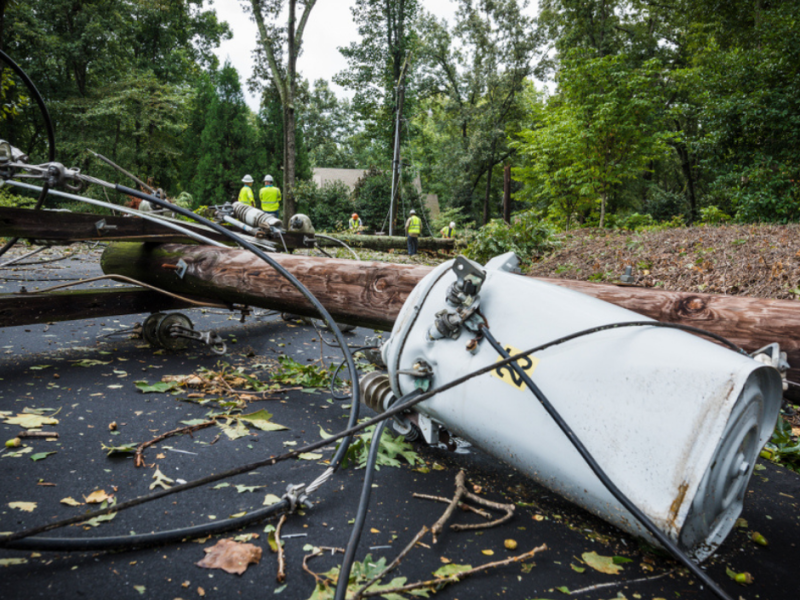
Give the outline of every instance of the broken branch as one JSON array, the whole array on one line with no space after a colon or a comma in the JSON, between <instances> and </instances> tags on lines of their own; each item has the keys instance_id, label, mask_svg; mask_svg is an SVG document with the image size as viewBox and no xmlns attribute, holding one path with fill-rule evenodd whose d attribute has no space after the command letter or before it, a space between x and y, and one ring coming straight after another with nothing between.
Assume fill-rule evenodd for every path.
<instances>
[{"instance_id":1,"label":"broken branch","mask_svg":"<svg viewBox=\"0 0 800 600\"><path fill-rule=\"evenodd\" d=\"M459 502L458 507L463 510L468 510L477 514L487 519L493 518L491 514L478 508L474 507L463 502ZM416 493L413 493L413 497L441 502L450 504L451 500L447 498L442 497Z\"/></svg>"},{"instance_id":2,"label":"broken branch","mask_svg":"<svg viewBox=\"0 0 800 600\"><path fill-rule=\"evenodd\" d=\"M355 600L359 600L364 592L375 583L396 567L405 557L429 530L425 525L422 528L409 543L387 567L383 571L368 582L355 593L354 598Z\"/></svg>"},{"instance_id":3,"label":"broken branch","mask_svg":"<svg viewBox=\"0 0 800 600\"><path fill-rule=\"evenodd\" d=\"M22 431L18 433L17 432L16 437L23 438L52 438L50 437L58 438L59 434L56 432L32 431Z\"/></svg>"},{"instance_id":4,"label":"broken branch","mask_svg":"<svg viewBox=\"0 0 800 600\"><path fill-rule=\"evenodd\" d=\"M276 578L278 583L283 583L286 577L285 572L285 566L284 553L280 537L281 529L288 516L284 513L281 517L276 528L275 534L275 538L278 556L278 569Z\"/></svg>"},{"instance_id":5,"label":"broken branch","mask_svg":"<svg viewBox=\"0 0 800 600\"><path fill-rule=\"evenodd\" d=\"M326 551L331 551L332 554L336 552L344 553L346 551L342 548L328 547L321 546L323 547L317 547L315 551L304 556L302 564L302 569L314 577L317 584L325 584L326 578L323 577L312 571L308 565L308 561L313 558L322 554Z\"/></svg>"},{"instance_id":6,"label":"broken branch","mask_svg":"<svg viewBox=\"0 0 800 600\"><path fill-rule=\"evenodd\" d=\"M467 492L465 485L465 475L462 469L460 470L456 477L456 491L454 496L446 510L433 526L431 530L433 538L433 544L437 543L437 537L452 514L461 499Z\"/></svg>"},{"instance_id":7,"label":"broken branch","mask_svg":"<svg viewBox=\"0 0 800 600\"><path fill-rule=\"evenodd\" d=\"M179 435L187 433L191 434L195 431L209 427L216 424L216 420L211 420L199 424L178 428L165 433L158 436L149 441L143 442L137 446L134 455L134 463L137 468L145 465L143 454L144 449L167 438L175 435Z\"/></svg>"},{"instance_id":8,"label":"broken branch","mask_svg":"<svg viewBox=\"0 0 800 600\"><path fill-rule=\"evenodd\" d=\"M468 576L487 570L527 560L535 556L539 552L547 549L546 543L532 550L521 555L500 561L485 564L451 576L418 582L398 587L364 592L363 597L367 597L397 593L401 593L421 588L435 586L443 584L454 583Z\"/></svg>"},{"instance_id":9,"label":"broken branch","mask_svg":"<svg viewBox=\"0 0 800 600\"><path fill-rule=\"evenodd\" d=\"M471 492L466 491L466 498L475 502L496 510L505 512L506 514L498 519L488 523L468 524L464 525L460 524L452 524L451 527L454 531L459 531L481 529L493 527L501 524L511 519L515 511L515 504L503 504L484 499Z\"/></svg>"}]
</instances>

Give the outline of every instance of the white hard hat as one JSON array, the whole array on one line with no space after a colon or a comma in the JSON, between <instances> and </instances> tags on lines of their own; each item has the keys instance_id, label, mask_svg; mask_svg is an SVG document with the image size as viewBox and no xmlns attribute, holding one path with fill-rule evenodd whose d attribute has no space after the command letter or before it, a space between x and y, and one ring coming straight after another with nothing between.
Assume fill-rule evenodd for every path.
<instances>
[{"instance_id":1,"label":"white hard hat","mask_svg":"<svg viewBox=\"0 0 800 600\"><path fill-rule=\"evenodd\" d=\"M250 174L248 174L244 176L242 180L243 183L253 183L254 180Z\"/></svg>"},{"instance_id":2,"label":"white hard hat","mask_svg":"<svg viewBox=\"0 0 800 600\"><path fill-rule=\"evenodd\" d=\"M450 222L449 228L450 226L450 228L454 228L456 227L456 223L454 222Z\"/></svg>"},{"instance_id":3,"label":"white hard hat","mask_svg":"<svg viewBox=\"0 0 800 600\"><path fill-rule=\"evenodd\" d=\"M273 182L273 178L271 175L267 175L264 177L264 181L272 183Z\"/></svg>"},{"instance_id":4,"label":"white hard hat","mask_svg":"<svg viewBox=\"0 0 800 600\"><path fill-rule=\"evenodd\" d=\"M411 209L409 212L410 215L415 215L416 213L414 209Z\"/></svg>"}]
</instances>

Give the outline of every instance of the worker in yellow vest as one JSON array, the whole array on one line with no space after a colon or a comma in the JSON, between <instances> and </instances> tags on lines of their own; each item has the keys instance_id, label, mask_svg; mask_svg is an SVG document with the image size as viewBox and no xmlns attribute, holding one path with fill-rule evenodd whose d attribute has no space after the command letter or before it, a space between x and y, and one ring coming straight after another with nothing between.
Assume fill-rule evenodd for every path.
<instances>
[{"instance_id":1,"label":"worker in yellow vest","mask_svg":"<svg viewBox=\"0 0 800 600\"><path fill-rule=\"evenodd\" d=\"M440 231L441 236L446 239L453 238L455 234L455 229L456 225L455 222L450 222L449 226L443 227Z\"/></svg>"},{"instance_id":2,"label":"worker in yellow vest","mask_svg":"<svg viewBox=\"0 0 800 600\"><path fill-rule=\"evenodd\" d=\"M238 198L238 202L251 206L256 206L253 191L251 187L254 181L251 175L247 174L241 181L245 184L240 191Z\"/></svg>"},{"instance_id":3,"label":"worker in yellow vest","mask_svg":"<svg viewBox=\"0 0 800 600\"><path fill-rule=\"evenodd\" d=\"M259 193L259 198L261 206L261 210L277 218L279 218L281 195L280 189L274 185L274 181L272 175L266 175L264 178L264 187L262 187Z\"/></svg>"},{"instance_id":4,"label":"worker in yellow vest","mask_svg":"<svg viewBox=\"0 0 800 600\"><path fill-rule=\"evenodd\" d=\"M357 213L353 213L348 223L349 229L350 234L360 234L363 229L363 224Z\"/></svg>"},{"instance_id":5,"label":"worker in yellow vest","mask_svg":"<svg viewBox=\"0 0 800 600\"><path fill-rule=\"evenodd\" d=\"M407 237L408 256L413 256L417 253L418 245L418 239L421 229L421 222L420 218L416 216L416 211L412 208L409 212L410 217L405 224L405 229Z\"/></svg>"}]
</instances>

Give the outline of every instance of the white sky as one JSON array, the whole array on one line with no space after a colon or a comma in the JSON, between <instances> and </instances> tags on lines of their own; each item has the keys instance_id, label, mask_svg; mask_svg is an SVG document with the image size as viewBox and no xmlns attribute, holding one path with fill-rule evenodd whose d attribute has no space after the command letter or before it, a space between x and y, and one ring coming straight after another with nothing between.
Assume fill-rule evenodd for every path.
<instances>
[{"instance_id":1,"label":"white sky","mask_svg":"<svg viewBox=\"0 0 800 600\"><path fill-rule=\"evenodd\" d=\"M298 71L311 82L322 77L332 83L331 87L341 98L346 92L331 82L332 76L346 68L346 61L337 49L358 40L357 28L351 19L350 7L354 4L354 0L318 0L310 14L303 40L303 53L298 61ZM256 25L245 15L240 0L207 0L216 10L220 20L229 22L234 38L222 43L216 54L222 63L228 60L238 70L243 85L253 72L252 52L256 45L258 36ZM422 0L423 7L437 16L446 18L452 22L456 6L454 0ZM258 111L260 99L245 90L245 98L252 110ZM535 14L537 2L532 2L527 11L531 16Z\"/></svg>"}]
</instances>

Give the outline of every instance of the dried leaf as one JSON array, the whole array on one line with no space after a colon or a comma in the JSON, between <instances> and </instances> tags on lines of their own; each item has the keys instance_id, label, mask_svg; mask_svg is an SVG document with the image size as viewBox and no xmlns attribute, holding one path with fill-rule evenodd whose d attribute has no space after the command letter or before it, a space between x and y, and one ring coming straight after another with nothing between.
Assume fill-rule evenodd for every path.
<instances>
[{"instance_id":1,"label":"dried leaf","mask_svg":"<svg viewBox=\"0 0 800 600\"><path fill-rule=\"evenodd\" d=\"M104 361L93 359L81 359L83 360L73 361L74 366L89 367L103 365L111 364L112 361Z\"/></svg>"},{"instance_id":2,"label":"dried leaf","mask_svg":"<svg viewBox=\"0 0 800 600\"><path fill-rule=\"evenodd\" d=\"M274 423L270 421L273 415L266 410L262 409L254 413L239 416L238 419L248 423L254 427L264 431L272 431L284 430L289 429L282 425Z\"/></svg>"},{"instance_id":3,"label":"dried leaf","mask_svg":"<svg viewBox=\"0 0 800 600\"><path fill-rule=\"evenodd\" d=\"M107 514L94 517L84 522L83 525L87 526L96 527L102 523L107 522L113 520L116 516L117 512L113 512ZM106 508L110 506L114 506L117 502L116 498L112 497L110 501L103 502L100 507L101 510Z\"/></svg>"},{"instance_id":4,"label":"dried leaf","mask_svg":"<svg viewBox=\"0 0 800 600\"><path fill-rule=\"evenodd\" d=\"M27 512L33 512L37 506L37 502L28 502L18 501L16 502L12 502L8 503L8 506L13 509L21 510Z\"/></svg>"},{"instance_id":5,"label":"dried leaf","mask_svg":"<svg viewBox=\"0 0 800 600\"><path fill-rule=\"evenodd\" d=\"M81 506L84 504L75 500L71 497L67 497L60 500L60 503L70 506Z\"/></svg>"},{"instance_id":6,"label":"dried leaf","mask_svg":"<svg viewBox=\"0 0 800 600\"><path fill-rule=\"evenodd\" d=\"M174 483L174 480L164 475L160 470L161 469L157 467L155 472L153 476L154 482L150 486L151 490L158 486L162 487L164 489L168 489L172 486L168 485Z\"/></svg>"},{"instance_id":7,"label":"dried leaf","mask_svg":"<svg viewBox=\"0 0 800 600\"><path fill-rule=\"evenodd\" d=\"M211 548L205 548L206 556L196 564L202 568L220 569L233 574L243 574L251 563L257 564L261 560L262 549L252 544L235 542L231 539L221 539Z\"/></svg>"},{"instance_id":8,"label":"dried leaf","mask_svg":"<svg viewBox=\"0 0 800 600\"><path fill-rule=\"evenodd\" d=\"M600 572L613 575L619 573L623 568L615 563L613 557L599 555L595 552L588 552L581 555L582 560L590 567Z\"/></svg>"},{"instance_id":9,"label":"dried leaf","mask_svg":"<svg viewBox=\"0 0 800 600\"><path fill-rule=\"evenodd\" d=\"M25 558L5 558L0 560L0 567L5 567L14 565L25 564L29 561Z\"/></svg>"},{"instance_id":10,"label":"dried leaf","mask_svg":"<svg viewBox=\"0 0 800 600\"><path fill-rule=\"evenodd\" d=\"M107 446L101 443L103 450L107 450L107 455L109 456L116 453L131 453L136 451L138 444L134 442L118 446Z\"/></svg>"},{"instance_id":11,"label":"dried leaf","mask_svg":"<svg viewBox=\"0 0 800 600\"><path fill-rule=\"evenodd\" d=\"M255 486L249 486L241 484L236 484L235 487L238 493L252 492L258 489L267 487L263 485Z\"/></svg>"},{"instance_id":12,"label":"dried leaf","mask_svg":"<svg viewBox=\"0 0 800 600\"><path fill-rule=\"evenodd\" d=\"M26 414L22 413L14 417L8 417L4 420L6 424L14 425L18 425L27 429L36 429L40 428L44 425L56 425L59 423L58 419L41 415L33 414Z\"/></svg>"},{"instance_id":13,"label":"dried leaf","mask_svg":"<svg viewBox=\"0 0 800 600\"><path fill-rule=\"evenodd\" d=\"M323 458L323 454L319 453L309 452L305 452L307 453L302 453L297 456L298 459L303 460L318 460Z\"/></svg>"},{"instance_id":14,"label":"dried leaf","mask_svg":"<svg viewBox=\"0 0 800 600\"><path fill-rule=\"evenodd\" d=\"M273 494L267 494L265 497L263 504L265 506L270 506L279 503L281 500L281 498Z\"/></svg>"},{"instance_id":15,"label":"dried leaf","mask_svg":"<svg viewBox=\"0 0 800 600\"><path fill-rule=\"evenodd\" d=\"M146 587L142 585L135 585L133 586L136 591L143 595L146 591Z\"/></svg>"},{"instance_id":16,"label":"dried leaf","mask_svg":"<svg viewBox=\"0 0 800 600\"><path fill-rule=\"evenodd\" d=\"M229 439L234 440L249 435L249 431L245 425L238 420L234 419L229 419L228 423L224 423L220 420L217 421L217 424L228 437Z\"/></svg>"},{"instance_id":17,"label":"dried leaf","mask_svg":"<svg viewBox=\"0 0 800 600\"><path fill-rule=\"evenodd\" d=\"M88 496L84 497L85 501L90 504L99 504L103 502L107 501L113 497L109 495L102 489L93 492Z\"/></svg>"}]
</instances>

